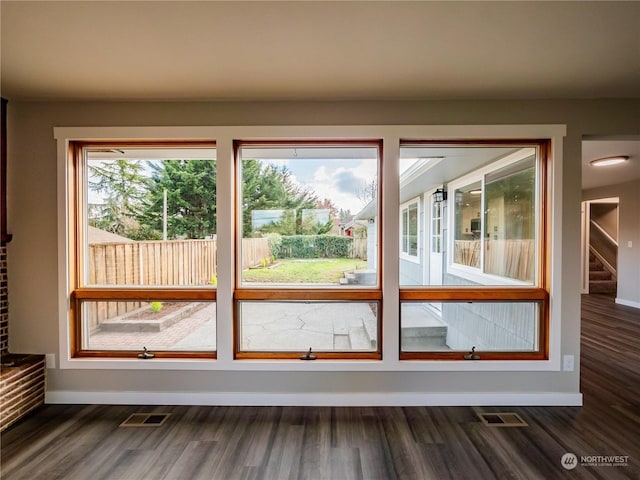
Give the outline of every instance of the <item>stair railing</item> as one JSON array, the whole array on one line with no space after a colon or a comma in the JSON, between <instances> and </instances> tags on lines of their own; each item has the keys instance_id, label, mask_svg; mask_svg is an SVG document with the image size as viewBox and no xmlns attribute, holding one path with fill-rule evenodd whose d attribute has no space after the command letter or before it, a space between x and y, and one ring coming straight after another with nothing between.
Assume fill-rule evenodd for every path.
<instances>
[{"instance_id":1,"label":"stair railing","mask_svg":"<svg viewBox=\"0 0 640 480\"><path fill-rule=\"evenodd\" d=\"M592 225L598 229L600 233L602 233L605 238L612 244L617 248L618 246L618 242L604 229L594 220L592 218L590 221Z\"/></svg>"}]
</instances>

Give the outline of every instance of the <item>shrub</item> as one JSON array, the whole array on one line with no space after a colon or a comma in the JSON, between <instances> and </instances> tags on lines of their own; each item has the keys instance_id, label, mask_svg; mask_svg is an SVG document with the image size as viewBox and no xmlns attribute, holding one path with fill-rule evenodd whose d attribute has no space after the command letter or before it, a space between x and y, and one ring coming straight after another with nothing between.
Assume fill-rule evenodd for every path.
<instances>
[{"instance_id":1,"label":"shrub","mask_svg":"<svg viewBox=\"0 0 640 480\"><path fill-rule=\"evenodd\" d=\"M156 301L152 302L151 302L150 306L150 310L154 313L157 313L161 311L163 307L163 306L162 302Z\"/></svg>"},{"instance_id":2,"label":"shrub","mask_svg":"<svg viewBox=\"0 0 640 480\"><path fill-rule=\"evenodd\" d=\"M281 254L282 236L277 233L269 233L264 236L267 239L270 250L275 262L275 258L283 258L279 255Z\"/></svg>"},{"instance_id":3,"label":"shrub","mask_svg":"<svg viewBox=\"0 0 640 480\"><path fill-rule=\"evenodd\" d=\"M353 241L353 238L331 235L295 235L293 236L284 236L280 237L280 241L279 250L277 256L280 258L349 258Z\"/></svg>"}]
</instances>

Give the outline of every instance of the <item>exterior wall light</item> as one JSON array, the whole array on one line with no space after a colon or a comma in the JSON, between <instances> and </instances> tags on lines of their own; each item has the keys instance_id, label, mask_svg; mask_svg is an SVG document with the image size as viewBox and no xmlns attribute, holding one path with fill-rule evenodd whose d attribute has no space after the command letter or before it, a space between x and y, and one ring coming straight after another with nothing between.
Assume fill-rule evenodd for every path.
<instances>
[{"instance_id":1,"label":"exterior wall light","mask_svg":"<svg viewBox=\"0 0 640 480\"><path fill-rule=\"evenodd\" d=\"M438 188L433 194L433 202L436 203L440 203L447 199L447 192L442 188Z\"/></svg>"}]
</instances>

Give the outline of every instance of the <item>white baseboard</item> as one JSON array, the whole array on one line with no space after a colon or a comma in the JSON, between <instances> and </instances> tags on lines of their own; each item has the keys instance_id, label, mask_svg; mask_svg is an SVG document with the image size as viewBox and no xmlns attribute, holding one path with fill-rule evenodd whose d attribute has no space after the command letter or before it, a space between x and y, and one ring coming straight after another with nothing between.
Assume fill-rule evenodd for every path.
<instances>
[{"instance_id":1,"label":"white baseboard","mask_svg":"<svg viewBox=\"0 0 640 480\"><path fill-rule=\"evenodd\" d=\"M130 405L175 405L220 406L582 406L582 393L543 392L533 393L504 393L500 392L466 393L408 393L404 392L392 393L286 393L232 392L219 393L209 392L145 392L127 391L121 392L107 391L103 392L85 391L46 391L45 404L107 404Z\"/></svg>"},{"instance_id":2,"label":"white baseboard","mask_svg":"<svg viewBox=\"0 0 640 480\"><path fill-rule=\"evenodd\" d=\"M622 299L616 296L615 303L640 309L640 302L637 302L629 300Z\"/></svg>"}]
</instances>

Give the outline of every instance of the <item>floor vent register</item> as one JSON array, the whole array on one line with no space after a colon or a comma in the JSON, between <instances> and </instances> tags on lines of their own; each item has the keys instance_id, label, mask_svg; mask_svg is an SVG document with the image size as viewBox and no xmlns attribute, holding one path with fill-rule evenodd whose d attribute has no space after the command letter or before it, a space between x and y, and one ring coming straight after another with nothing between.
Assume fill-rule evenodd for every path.
<instances>
[{"instance_id":1,"label":"floor vent register","mask_svg":"<svg viewBox=\"0 0 640 480\"><path fill-rule=\"evenodd\" d=\"M135 413L130 416L118 426L123 427L158 427L163 425L171 414L165 413Z\"/></svg>"},{"instance_id":2,"label":"floor vent register","mask_svg":"<svg viewBox=\"0 0 640 480\"><path fill-rule=\"evenodd\" d=\"M517 414L512 412L505 412L503 413L479 413L478 415L484 425L490 427L525 427L529 425Z\"/></svg>"}]
</instances>

